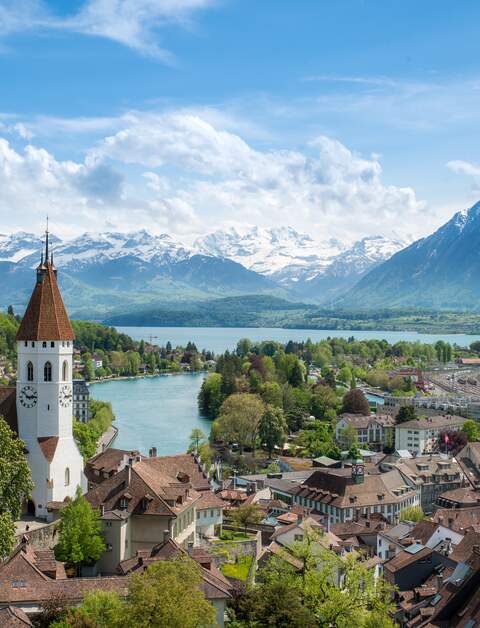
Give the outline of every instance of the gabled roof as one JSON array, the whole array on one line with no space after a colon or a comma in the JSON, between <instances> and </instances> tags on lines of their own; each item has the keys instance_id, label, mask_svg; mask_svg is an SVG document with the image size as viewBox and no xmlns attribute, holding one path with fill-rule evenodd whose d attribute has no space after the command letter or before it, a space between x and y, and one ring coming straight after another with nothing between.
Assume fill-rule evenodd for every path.
<instances>
[{"instance_id":1,"label":"gabled roof","mask_svg":"<svg viewBox=\"0 0 480 628\"><path fill-rule=\"evenodd\" d=\"M49 436L47 437L38 437L37 439L44 456L49 463L51 463L54 457L56 449L58 444L59 438L58 436Z\"/></svg>"},{"instance_id":2,"label":"gabled roof","mask_svg":"<svg viewBox=\"0 0 480 628\"><path fill-rule=\"evenodd\" d=\"M52 340L74 340L75 336L58 286L54 267L50 262L46 262L37 268L37 281L16 336L16 340L29 340L33 341Z\"/></svg>"},{"instance_id":3,"label":"gabled roof","mask_svg":"<svg viewBox=\"0 0 480 628\"><path fill-rule=\"evenodd\" d=\"M6 606L0 609L0 628L21 628L27 626L33 626L30 620L26 614L21 608L17 608L13 606Z\"/></svg>"}]
</instances>

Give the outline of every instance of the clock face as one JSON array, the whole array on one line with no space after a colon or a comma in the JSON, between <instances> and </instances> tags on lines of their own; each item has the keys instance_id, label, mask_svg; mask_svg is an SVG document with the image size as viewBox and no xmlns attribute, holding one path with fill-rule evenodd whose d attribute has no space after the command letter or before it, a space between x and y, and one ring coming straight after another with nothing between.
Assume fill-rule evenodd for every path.
<instances>
[{"instance_id":1,"label":"clock face","mask_svg":"<svg viewBox=\"0 0 480 628\"><path fill-rule=\"evenodd\" d=\"M19 399L22 406L26 408L31 408L35 406L38 398L38 394L36 390L33 386L27 385L22 388L19 395Z\"/></svg>"},{"instance_id":2,"label":"clock face","mask_svg":"<svg viewBox=\"0 0 480 628\"><path fill-rule=\"evenodd\" d=\"M72 387L68 385L63 385L60 390L59 393L59 402L62 407L68 407L72 402Z\"/></svg>"}]
</instances>

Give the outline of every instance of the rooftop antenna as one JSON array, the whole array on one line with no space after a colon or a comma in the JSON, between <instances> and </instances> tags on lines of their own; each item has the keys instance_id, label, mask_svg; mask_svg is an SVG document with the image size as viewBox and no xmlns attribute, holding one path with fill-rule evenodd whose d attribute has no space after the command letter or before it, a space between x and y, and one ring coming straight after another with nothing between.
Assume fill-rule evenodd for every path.
<instances>
[{"instance_id":1,"label":"rooftop antenna","mask_svg":"<svg viewBox=\"0 0 480 628\"><path fill-rule=\"evenodd\" d=\"M49 219L47 214L46 221L46 229L45 234L46 238L45 253L45 263L48 263L49 251L49 236L48 225Z\"/></svg>"}]
</instances>

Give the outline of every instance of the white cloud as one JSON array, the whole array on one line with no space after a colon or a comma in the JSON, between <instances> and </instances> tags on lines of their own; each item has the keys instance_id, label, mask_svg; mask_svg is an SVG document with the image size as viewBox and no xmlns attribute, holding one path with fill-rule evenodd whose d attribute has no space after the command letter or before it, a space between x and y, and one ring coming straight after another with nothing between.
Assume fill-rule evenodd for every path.
<instances>
[{"instance_id":1,"label":"white cloud","mask_svg":"<svg viewBox=\"0 0 480 628\"><path fill-rule=\"evenodd\" d=\"M423 206L412 189L383 184L379 156L361 157L336 140L323 136L316 137L301 150L257 150L237 134L210 123L197 115L182 111L162 114L129 114L120 118L121 129L104 138L88 151L83 162L57 160L51 152L29 144L21 151L15 150L6 139L0 139L0 210L4 223L1 228L24 228L35 223L32 214L42 220L47 211L66 230L76 228L83 230L102 229L111 224L122 230L142 226L157 232L163 230L178 234L195 235L226 224L288 225L321 237L333 236L348 239L379 233L389 235L393 230L410 234L414 225L418 224L418 212Z\"/></svg>"},{"instance_id":2,"label":"white cloud","mask_svg":"<svg viewBox=\"0 0 480 628\"><path fill-rule=\"evenodd\" d=\"M5 35L30 30L62 30L75 32L87 35L106 38L136 50L141 53L169 63L173 61L174 55L160 45L158 31L168 25L175 24L184 26L189 24L193 12L212 6L216 0L86 0L77 13L65 18L60 18L51 12L47 2L40 0L0 0L0 34Z\"/></svg>"},{"instance_id":3,"label":"white cloud","mask_svg":"<svg viewBox=\"0 0 480 628\"><path fill-rule=\"evenodd\" d=\"M446 166L452 171L456 173L466 174L467 175L476 177L480 177L480 165L474 164L470 162L461 160L453 160L448 162L447 162Z\"/></svg>"}]
</instances>

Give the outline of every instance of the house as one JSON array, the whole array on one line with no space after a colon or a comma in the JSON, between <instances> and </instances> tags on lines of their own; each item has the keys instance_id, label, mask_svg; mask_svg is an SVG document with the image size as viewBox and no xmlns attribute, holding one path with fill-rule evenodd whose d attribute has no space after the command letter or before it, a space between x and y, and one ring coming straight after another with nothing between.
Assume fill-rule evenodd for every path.
<instances>
[{"instance_id":1,"label":"house","mask_svg":"<svg viewBox=\"0 0 480 628\"><path fill-rule=\"evenodd\" d=\"M430 548L418 543L414 543L383 564L383 573L385 580L395 587L400 591L410 590L419 586L436 571L446 567L455 567L455 563L446 556Z\"/></svg>"},{"instance_id":2,"label":"house","mask_svg":"<svg viewBox=\"0 0 480 628\"><path fill-rule=\"evenodd\" d=\"M103 358L100 354L96 353L95 352L92 356L92 360L94 369L99 369L103 367Z\"/></svg>"},{"instance_id":3,"label":"house","mask_svg":"<svg viewBox=\"0 0 480 628\"><path fill-rule=\"evenodd\" d=\"M24 628L27 626L34 626L28 617L28 616L22 609L11 605L0 608L0 628Z\"/></svg>"},{"instance_id":4,"label":"house","mask_svg":"<svg viewBox=\"0 0 480 628\"><path fill-rule=\"evenodd\" d=\"M380 464L380 468L385 471L395 468L399 470L406 482L418 488L420 492L420 505L425 513L431 513L435 508L439 496L446 491L463 487L466 480L461 468L454 458L441 454L432 454L425 456L409 456L404 457L397 451L396 454L385 458Z\"/></svg>"},{"instance_id":5,"label":"house","mask_svg":"<svg viewBox=\"0 0 480 628\"><path fill-rule=\"evenodd\" d=\"M232 587L230 583L216 566L211 555L202 548L189 548L188 553L171 539L167 538L162 542L148 550L139 550L134 556L121 562L117 569L118 573L124 576L133 573L141 573L149 566L159 561L166 560L174 560L187 554L200 565L201 582L200 587L206 598L216 608L216 621L218 626L223 627L226 604L231 595Z\"/></svg>"},{"instance_id":6,"label":"house","mask_svg":"<svg viewBox=\"0 0 480 628\"><path fill-rule=\"evenodd\" d=\"M138 461L132 460L119 472L106 479L86 494L86 498L93 507L100 509L102 524L107 550L99 560L99 569L104 573L114 573L118 563L135 555L138 550L150 549L168 536L184 547L195 542L196 532L196 506L201 496L192 486L189 475L183 472L171 475L152 468L148 458Z\"/></svg>"},{"instance_id":7,"label":"house","mask_svg":"<svg viewBox=\"0 0 480 628\"><path fill-rule=\"evenodd\" d=\"M433 515L433 520L438 523L446 527L450 530L464 534L467 528L480 529L480 504L473 506L460 509L440 508Z\"/></svg>"},{"instance_id":8,"label":"house","mask_svg":"<svg viewBox=\"0 0 480 628\"><path fill-rule=\"evenodd\" d=\"M393 417L389 414L381 415L377 414L365 415L344 413L339 416L335 429L335 434L337 442L342 446L346 445L343 436L343 430L350 425L354 427L356 431L359 446L366 445L373 449L380 451L386 446L393 446L394 428L395 422Z\"/></svg>"},{"instance_id":9,"label":"house","mask_svg":"<svg viewBox=\"0 0 480 628\"><path fill-rule=\"evenodd\" d=\"M480 487L480 442L469 442L456 456L457 461L461 467L463 472L470 483L474 487Z\"/></svg>"},{"instance_id":10,"label":"house","mask_svg":"<svg viewBox=\"0 0 480 628\"><path fill-rule=\"evenodd\" d=\"M85 472L88 482L88 488L91 489L100 484L106 479L113 476L135 460L138 462L144 458L139 451L135 450L130 451L113 448L107 448L102 453L97 454L87 461L85 468Z\"/></svg>"},{"instance_id":11,"label":"house","mask_svg":"<svg viewBox=\"0 0 480 628\"><path fill-rule=\"evenodd\" d=\"M438 505L443 508L467 508L480 505L480 492L477 492L470 487L465 487L452 490L450 490L443 493L438 497Z\"/></svg>"},{"instance_id":12,"label":"house","mask_svg":"<svg viewBox=\"0 0 480 628\"><path fill-rule=\"evenodd\" d=\"M377 472L365 473L365 467L361 461L357 461L351 468L337 469L318 469L305 481L291 489L294 502L322 513L329 515L332 524L356 519L361 516L370 518L374 513L381 513L388 522L397 522L400 511L407 507L419 505L419 491L414 487L407 484L399 471L395 469L383 474Z\"/></svg>"},{"instance_id":13,"label":"house","mask_svg":"<svg viewBox=\"0 0 480 628\"><path fill-rule=\"evenodd\" d=\"M401 450L405 449L411 452L415 452L419 454L438 451L440 434L445 431L457 431L461 429L466 419L464 417L453 415L437 415L413 420L395 425L395 445L396 449Z\"/></svg>"},{"instance_id":14,"label":"house","mask_svg":"<svg viewBox=\"0 0 480 628\"><path fill-rule=\"evenodd\" d=\"M81 379L73 379L73 416L79 421L85 423L89 421L90 417L90 410L89 406L90 402L90 395L88 387L85 380Z\"/></svg>"},{"instance_id":15,"label":"house","mask_svg":"<svg viewBox=\"0 0 480 628\"><path fill-rule=\"evenodd\" d=\"M16 618L22 617L22 611L29 617L37 615L41 610L44 603L54 597L61 597L69 605L76 605L81 603L86 592L98 590L112 591L126 597L128 581L120 576L102 577L66 578L64 564L55 560L53 550L40 550L32 548L25 537L9 558L0 565L0 606L10 606L9 612L2 610L3 617L8 616ZM4 625L13 626L18 625L12 622Z\"/></svg>"}]
</instances>

